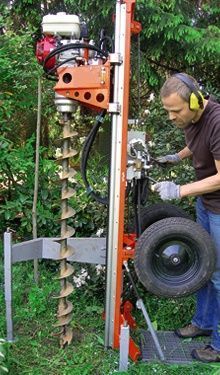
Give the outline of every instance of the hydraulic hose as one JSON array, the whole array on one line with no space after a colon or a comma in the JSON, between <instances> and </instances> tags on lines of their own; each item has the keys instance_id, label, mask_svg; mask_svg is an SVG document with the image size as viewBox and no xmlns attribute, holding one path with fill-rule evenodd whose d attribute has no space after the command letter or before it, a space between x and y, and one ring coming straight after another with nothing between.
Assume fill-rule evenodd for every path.
<instances>
[{"instance_id":1,"label":"hydraulic hose","mask_svg":"<svg viewBox=\"0 0 220 375\"><path fill-rule=\"evenodd\" d=\"M141 235L141 198L141 181L139 178L136 182L136 184L138 185L134 186L134 196L135 194L134 200L135 218L135 222L137 238L138 237Z\"/></svg>"},{"instance_id":2,"label":"hydraulic hose","mask_svg":"<svg viewBox=\"0 0 220 375\"><path fill-rule=\"evenodd\" d=\"M110 52L113 52L114 50L114 44L112 38L108 36L104 36L99 42L99 48L103 51L104 51L108 52L107 45L107 43L109 43L111 48Z\"/></svg>"},{"instance_id":3,"label":"hydraulic hose","mask_svg":"<svg viewBox=\"0 0 220 375\"><path fill-rule=\"evenodd\" d=\"M78 49L83 48L96 51L97 52L106 59L108 57L108 53L95 46L89 44L83 43L71 43L69 44L58 47L50 52L47 56L44 61L43 68L46 73L48 73L48 69L46 67L47 62L53 57L58 54L65 51L72 49Z\"/></svg>"},{"instance_id":4,"label":"hydraulic hose","mask_svg":"<svg viewBox=\"0 0 220 375\"><path fill-rule=\"evenodd\" d=\"M81 168L81 174L88 194L90 194L94 199L100 203L107 205L108 205L108 197L101 197L98 193L94 192L92 187L89 182L87 176L87 166L89 155L97 133L99 129L102 124L104 117L106 113L106 110L103 110L99 116L98 115L97 120L95 124L87 137L83 146L82 152L80 170Z\"/></svg>"}]
</instances>

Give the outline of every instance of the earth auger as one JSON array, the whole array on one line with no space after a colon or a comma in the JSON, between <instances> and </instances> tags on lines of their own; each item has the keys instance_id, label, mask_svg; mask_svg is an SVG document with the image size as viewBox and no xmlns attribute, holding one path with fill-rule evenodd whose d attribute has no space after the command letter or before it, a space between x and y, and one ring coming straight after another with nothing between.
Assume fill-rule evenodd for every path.
<instances>
[{"instance_id":1,"label":"earth auger","mask_svg":"<svg viewBox=\"0 0 220 375\"><path fill-rule=\"evenodd\" d=\"M70 165L70 159L77 155L77 151L71 148L71 139L77 136L77 132L72 130L71 119L72 113L76 111L77 106L76 100L84 100L89 107L96 108L105 107L107 102L110 77L110 66L106 53L92 44L83 41L87 39L85 25L83 36L78 16L59 13L56 15L51 15L45 16L42 23L44 36L37 44L37 57L39 62L42 63L47 77L57 81L59 76L58 89L55 94L55 104L60 115L60 124L62 127L62 154L58 159L62 166L61 179L61 229L60 238L57 240L60 244L60 272L57 278L60 280L61 286L60 294L56 297L59 301L57 315L57 323L53 326L61 328L60 334L60 346L64 347L72 341L73 333L70 325L73 307L68 298L75 288L69 280L74 271L73 266L66 260L73 254L74 250L68 244L68 239L74 235L75 229L68 225L68 219L74 217L75 211L69 206L69 199L76 193L70 184L76 172ZM78 87L73 93L75 100L69 99L65 89L65 96L63 96L63 88L59 86L59 82L66 84L72 80L72 72L67 71L70 68L75 68L77 72L80 68L80 74L78 80ZM91 94L90 90L86 88L88 85L95 86L95 90L99 85L104 91L100 90L95 93L96 96L94 100L90 100ZM80 86L85 87L85 90L80 90ZM103 67L105 61L107 66ZM99 81L98 85L94 80ZM85 73L86 78L82 77ZM77 98L83 95L83 98Z\"/></svg>"}]
</instances>

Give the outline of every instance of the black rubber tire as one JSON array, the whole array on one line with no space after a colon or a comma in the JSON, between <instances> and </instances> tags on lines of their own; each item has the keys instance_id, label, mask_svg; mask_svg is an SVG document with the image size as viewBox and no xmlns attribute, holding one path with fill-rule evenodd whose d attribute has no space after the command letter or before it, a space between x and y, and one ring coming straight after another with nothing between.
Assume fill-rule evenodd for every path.
<instances>
[{"instance_id":1,"label":"black rubber tire","mask_svg":"<svg viewBox=\"0 0 220 375\"><path fill-rule=\"evenodd\" d=\"M205 285L210 278L214 270L216 261L215 247L209 234L197 223L185 218L175 217L177 218L167 218L156 222L146 229L138 239L135 252L134 265L138 278L148 291L160 297L179 297L186 296L193 293Z\"/></svg>"},{"instance_id":2,"label":"black rubber tire","mask_svg":"<svg viewBox=\"0 0 220 375\"><path fill-rule=\"evenodd\" d=\"M141 234L147 228L154 223L160 220L171 217L182 217L191 220L193 219L182 209L178 207L173 204L167 203L157 203L147 207L143 207L141 210L140 214L141 218ZM135 221L134 219L130 227L130 232L135 232Z\"/></svg>"}]
</instances>

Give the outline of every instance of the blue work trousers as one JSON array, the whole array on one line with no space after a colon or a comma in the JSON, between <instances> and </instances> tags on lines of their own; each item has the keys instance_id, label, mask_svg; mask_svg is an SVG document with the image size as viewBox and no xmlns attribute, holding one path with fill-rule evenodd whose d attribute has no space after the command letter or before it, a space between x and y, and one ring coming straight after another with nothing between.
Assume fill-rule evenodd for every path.
<instances>
[{"instance_id":1,"label":"blue work trousers","mask_svg":"<svg viewBox=\"0 0 220 375\"><path fill-rule=\"evenodd\" d=\"M206 229L211 236L215 244L217 256L216 269L212 276L210 281L202 288L198 291L196 295L197 299L196 311L192 321L194 325L200 328L209 330L213 330L211 338L211 345L215 350L220 351L220 214L216 214L209 211L205 208L200 197L197 199L196 208L197 222L205 229Z\"/></svg>"}]
</instances>

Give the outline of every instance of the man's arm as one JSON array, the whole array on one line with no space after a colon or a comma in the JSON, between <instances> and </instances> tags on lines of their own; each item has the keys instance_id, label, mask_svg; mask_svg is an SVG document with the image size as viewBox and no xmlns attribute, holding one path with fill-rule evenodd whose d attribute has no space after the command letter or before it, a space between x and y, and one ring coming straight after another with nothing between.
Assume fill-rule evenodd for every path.
<instances>
[{"instance_id":1,"label":"man's arm","mask_svg":"<svg viewBox=\"0 0 220 375\"><path fill-rule=\"evenodd\" d=\"M178 155L182 161L184 159L192 156L192 153L187 146L179 152L178 151Z\"/></svg>"},{"instance_id":2,"label":"man's arm","mask_svg":"<svg viewBox=\"0 0 220 375\"><path fill-rule=\"evenodd\" d=\"M215 160L216 170L217 168L217 173L214 175L199 181L180 186L180 197L192 196L196 196L220 190L220 161Z\"/></svg>"},{"instance_id":3,"label":"man's arm","mask_svg":"<svg viewBox=\"0 0 220 375\"><path fill-rule=\"evenodd\" d=\"M158 158L157 159L158 162L164 164L174 164L172 165L178 164L184 159L191 156L192 154L192 153L187 146L186 147L177 153L173 154L169 154Z\"/></svg>"},{"instance_id":4,"label":"man's arm","mask_svg":"<svg viewBox=\"0 0 220 375\"><path fill-rule=\"evenodd\" d=\"M220 161L215 161L216 168L218 172L214 175L199 181L183 185L178 185L171 181L165 181L159 182L153 186L152 185L152 190L158 192L162 200L167 200L178 199L189 196L197 196L216 191L220 189Z\"/></svg>"}]
</instances>

